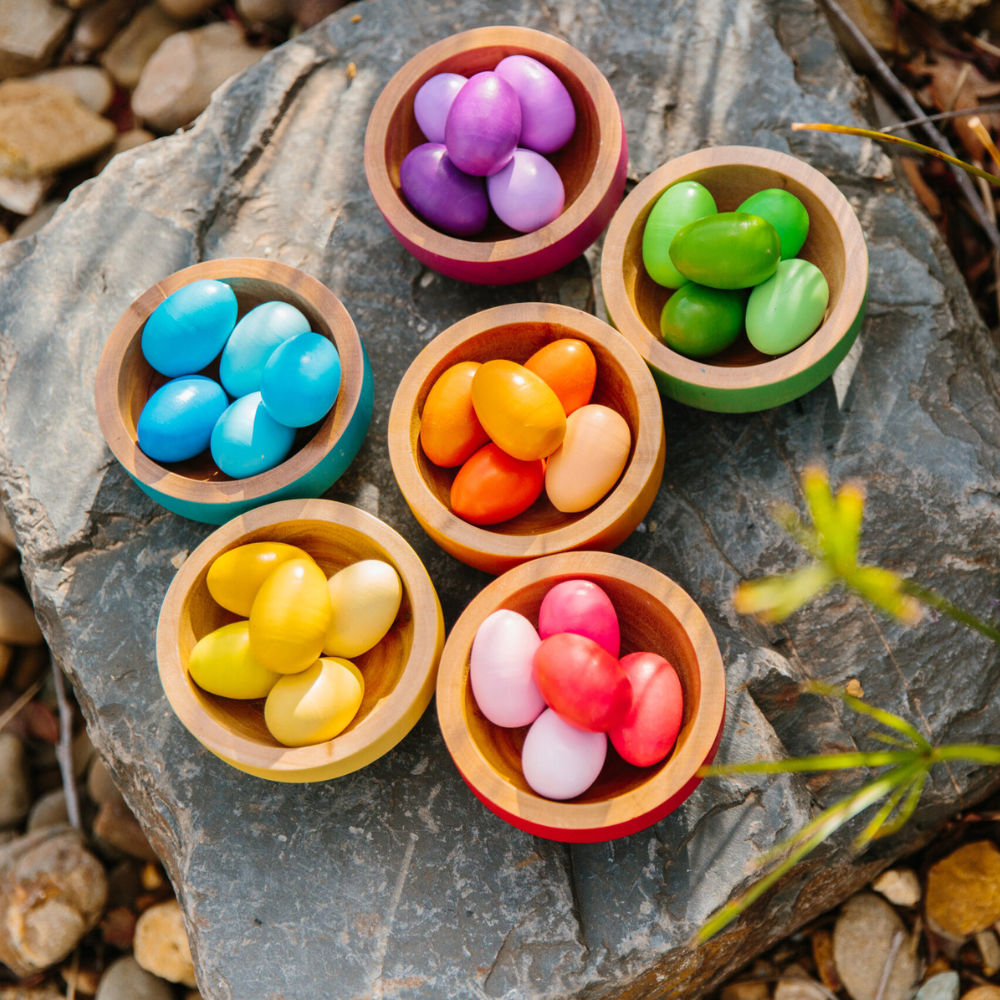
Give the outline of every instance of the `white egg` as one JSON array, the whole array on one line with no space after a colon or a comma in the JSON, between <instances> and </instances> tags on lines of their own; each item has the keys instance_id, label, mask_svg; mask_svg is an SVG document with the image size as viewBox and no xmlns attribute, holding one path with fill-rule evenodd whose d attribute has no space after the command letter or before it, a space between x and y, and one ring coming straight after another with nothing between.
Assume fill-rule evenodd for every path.
<instances>
[{"instance_id":1,"label":"white egg","mask_svg":"<svg viewBox=\"0 0 1000 1000\"><path fill-rule=\"evenodd\" d=\"M348 658L359 656L373 647L382 639L394 623L401 603L402 593L401 581L395 569L381 560L362 560L343 569L329 579L328 588L333 613L326 641L323 648L324 655Z\"/></svg>"},{"instance_id":2,"label":"white egg","mask_svg":"<svg viewBox=\"0 0 1000 1000\"><path fill-rule=\"evenodd\" d=\"M540 795L553 800L565 800L574 798L588 789L598 777L604 764L607 750L607 736L604 732L595 733L582 731L565 722L551 709L547 709L534 722L526 737L522 751L522 769L526 780L532 789Z\"/></svg>"},{"instance_id":3,"label":"white egg","mask_svg":"<svg viewBox=\"0 0 1000 1000\"><path fill-rule=\"evenodd\" d=\"M477 704L488 720L502 727L515 728L533 723L546 706L533 677L532 670L534 654L541 641L535 629L524 616L510 610L500 610L487 617L480 626L473 643L470 660L470 679Z\"/></svg>"}]
</instances>

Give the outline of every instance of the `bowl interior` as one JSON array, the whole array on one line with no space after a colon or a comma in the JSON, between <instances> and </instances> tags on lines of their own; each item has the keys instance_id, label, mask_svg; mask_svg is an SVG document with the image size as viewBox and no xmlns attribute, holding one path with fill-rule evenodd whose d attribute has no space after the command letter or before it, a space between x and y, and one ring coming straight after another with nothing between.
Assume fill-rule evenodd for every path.
<instances>
[{"instance_id":1,"label":"bowl interior","mask_svg":"<svg viewBox=\"0 0 1000 1000\"><path fill-rule=\"evenodd\" d=\"M136 426L144 405L155 391L171 380L153 369L142 353L141 341L145 320L135 333L125 351L119 371L118 390L119 407L128 435L137 443ZM337 341L337 332L317 309L306 299L295 291L278 282L252 277L229 277L219 279L233 288L238 304L237 322L258 305L271 301L283 301L300 310L307 318L313 331L329 338L344 353ZM195 482L229 482L234 481L217 467L208 449L189 460L161 466L174 474ZM337 401L322 422L297 430L292 450L285 461L305 448L323 425L333 421L344 394L343 385ZM219 382L219 357L199 373Z\"/></svg>"},{"instance_id":2,"label":"bowl interior","mask_svg":"<svg viewBox=\"0 0 1000 1000\"><path fill-rule=\"evenodd\" d=\"M358 714L340 736L346 735L362 724L393 691L402 676L413 645L414 633L411 596L406 579L397 562L388 551L361 531L345 526L317 520L297 520L258 528L219 550L218 555L242 544L261 541L278 541L299 546L310 554L328 577L347 566L363 559L378 559L393 565L402 580L402 600L395 622L383 639L372 649L353 660L364 676L365 692ZM242 619L215 603L207 588L208 563L198 575L183 601L177 633L179 658L186 682L205 713L225 729L259 745L274 748L283 746L271 736L264 722L263 699L244 701L224 698L207 693L192 680L188 671L190 653L198 640L218 628Z\"/></svg>"},{"instance_id":3,"label":"bowl interior","mask_svg":"<svg viewBox=\"0 0 1000 1000\"><path fill-rule=\"evenodd\" d=\"M510 55L521 54L533 57L553 71L569 91L577 113L577 127L568 144L547 157L561 176L565 191L564 213L583 192L596 167L601 147L601 131L598 111L594 98L585 85L570 69L547 54L530 46L490 44L471 48L446 58L413 79L392 112L386 135L385 160L390 181L404 209L413 214L401 190L399 176L400 164L411 150L427 141L417 123L413 109L416 93L429 78L440 73L453 72L468 77L480 72L493 70L500 61ZM525 235L506 226L491 212L489 221L483 232L466 240L485 243L518 238Z\"/></svg>"},{"instance_id":4,"label":"bowl interior","mask_svg":"<svg viewBox=\"0 0 1000 1000\"><path fill-rule=\"evenodd\" d=\"M605 764L596 782L572 803L602 803L635 790L662 772L691 737L702 696L701 672L694 647L686 631L673 613L662 603L638 585L615 577L583 573L554 575L532 583L514 592L493 610L508 609L524 615L537 627L539 606L550 588L565 579L589 579L601 586L609 596L618 614L621 633L621 656L640 651L657 653L669 661L678 673L684 697L683 722L675 747L662 762L644 769L623 761L609 741ZM494 725L478 709L469 680L469 644L462 673L464 719L472 741L493 771L502 779L530 797L547 802L530 789L521 770L521 750L529 727L507 729Z\"/></svg>"},{"instance_id":5,"label":"bowl interior","mask_svg":"<svg viewBox=\"0 0 1000 1000\"><path fill-rule=\"evenodd\" d=\"M440 375L452 365L465 361L485 362L496 359L505 359L522 364L544 345L565 338L585 340L594 352L597 363L597 378L591 403L604 405L618 412L627 422L631 435L630 454L620 481L634 458L639 428L639 404L625 368L610 350L574 328L557 323L536 321L504 324L482 331L467 338L446 355L428 372L417 394L411 424L411 445L418 469L429 490L446 509L450 511L450 490L460 467L442 468L433 464L425 455L419 441L420 418L427 395ZM538 500L524 513L505 522L481 529L505 535L537 535L570 525L587 516L594 508L571 514L561 513L551 504L544 490ZM598 505L614 492L614 486Z\"/></svg>"},{"instance_id":6,"label":"bowl interior","mask_svg":"<svg viewBox=\"0 0 1000 1000\"><path fill-rule=\"evenodd\" d=\"M755 165L743 164L727 164L709 167L684 176L673 183L688 180L702 183L713 196L720 212L735 211L744 200L756 192L770 188L784 188L802 201L808 213L810 222L808 237L798 257L816 265L827 279L830 295L826 316L831 314L843 289L847 267L845 248L836 222L828 207L809 187L778 171ZM627 237L622 265L625 290L633 310L659 344L666 350L670 350L660 337L660 315L673 290L658 285L650 278L642 262L642 239L646 221L662 190L645 205L635 220ZM773 361L773 357L757 351L750 343L744 330L731 346L716 356L698 362L702 365L724 367L746 367Z\"/></svg>"}]
</instances>

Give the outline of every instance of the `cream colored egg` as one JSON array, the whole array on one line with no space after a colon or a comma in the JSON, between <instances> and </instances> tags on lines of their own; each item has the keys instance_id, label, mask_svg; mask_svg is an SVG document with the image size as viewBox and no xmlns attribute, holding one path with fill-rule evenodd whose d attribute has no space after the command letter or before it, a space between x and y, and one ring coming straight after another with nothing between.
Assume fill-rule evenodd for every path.
<instances>
[{"instance_id":1,"label":"cream colored egg","mask_svg":"<svg viewBox=\"0 0 1000 1000\"><path fill-rule=\"evenodd\" d=\"M400 577L392 566L380 560L364 560L346 567L328 580L328 589L332 610L332 619L323 648L324 655L351 658L362 654L377 644L391 627L397 615L402 595Z\"/></svg>"},{"instance_id":2,"label":"cream colored egg","mask_svg":"<svg viewBox=\"0 0 1000 1000\"><path fill-rule=\"evenodd\" d=\"M274 738L284 745L293 747L311 745L331 740L345 729L355 717L363 699L365 685L361 673L353 663L341 658L322 658L302 672L281 677L271 690L265 704L264 714L267 727Z\"/></svg>"},{"instance_id":3,"label":"cream colored egg","mask_svg":"<svg viewBox=\"0 0 1000 1000\"><path fill-rule=\"evenodd\" d=\"M615 484L626 465L631 445L629 426L620 414L603 405L589 404L573 412L568 418L565 438L559 449L549 458L545 478L545 489L551 503L561 512L570 513L586 510L602 499Z\"/></svg>"}]
</instances>

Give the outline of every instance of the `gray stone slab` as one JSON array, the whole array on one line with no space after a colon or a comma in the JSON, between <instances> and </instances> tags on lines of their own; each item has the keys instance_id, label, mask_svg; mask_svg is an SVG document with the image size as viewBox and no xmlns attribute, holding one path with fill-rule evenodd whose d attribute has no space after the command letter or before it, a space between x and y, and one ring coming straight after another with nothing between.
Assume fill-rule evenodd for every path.
<instances>
[{"instance_id":1,"label":"gray stone slab","mask_svg":"<svg viewBox=\"0 0 1000 1000\"><path fill-rule=\"evenodd\" d=\"M751 143L793 152L818 166L843 187L863 222L872 259L869 316L857 348L832 378L800 401L754 416L708 415L665 402L668 447L664 485L645 523L620 549L677 579L705 609L722 644L730 688L723 760L864 746L868 725L818 699L794 694L801 678L859 679L870 700L905 715L936 740L963 740L998 732L1000 667L988 643L941 620L908 632L841 594L831 594L781 627L763 628L734 614L729 596L738 580L789 567L802 558L767 516L775 499L802 505L796 478L810 461L826 461L836 479L862 477L870 495L864 554L939 587L980 614L995 614L998 579L998 357L945 247L876 148L858 140L789 131L794 120L861 121L863 98L813 0L602 0L524 3L513 0L367 0L272 53L225 89L192 129L122 155L71 197L41 234L0 247L0 480L47 636L75 683L96 745L113 768L179 889L205 997L223 998L692 997L794 926L847 895L994 781L989 773L966 767L936 774L911 828L855 861L840 840L810 859L770 899L708 949L686 944L701 920L752 877L752 859L859 778L713 781L653 829L611 844L569 848L520 834L485 811L462 784L444 748L432 710L397 749L359 774L312 787L274 785L237 773L205 752L174 718L157 682L153 639L159 605L173 575L172 558L195 547L210 529L166 514L131 485L102 442L92 402L96 361L114 321L131 300L163 275L203 258L254 254L295 264L328 283L349 308L372 356L377 382L372 432L351 470L329 495L375 513L411 539L437 583L449 624L488 578L446 557L422 534L398 492L387 461L386 424L394 387L419 349L451 322L487 306L533 298L588 303L598 252L535 284L500 289L466 287L426 271L398 245L376 211L365 184L360 155L368 112L391 73L424 46L457 30L489 23L518 23L554 32L588 53L608 77L623 108L635 180L671 157L708 144Z\"/></svg>"}]
</instances>

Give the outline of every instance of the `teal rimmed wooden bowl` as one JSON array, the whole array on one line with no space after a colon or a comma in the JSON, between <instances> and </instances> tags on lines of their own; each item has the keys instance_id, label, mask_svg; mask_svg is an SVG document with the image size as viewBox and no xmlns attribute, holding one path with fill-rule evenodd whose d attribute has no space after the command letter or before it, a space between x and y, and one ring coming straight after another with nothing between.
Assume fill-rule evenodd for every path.
<instances>
[{"instance_id":1,"label":"teal rimmed wooden bowl","mask_svg":"<svg viewBox=\"0 0 1000 1000\"><path fill-rule=\"evenodd\" d=\"M720 412L753 412L784 404L812 390L831 374L855 342L865 314L869 255L859 221L840 189L814 168L791 155L755 147L728 146L698 150L672 160L646 177L624 201L609 227L603 250L601 271L603 292L610 322L629 340L647 362L662 395L697 408ZM682 180L698 180L713 194L720 212L733 211L751 194L767 188L785 188L803 202L810 216L810 235L798 256L815 264L824 273L830 289L830 302L821 326L804 344L784 355L772 358L755 351L743 333L729 349L709 359L690 359L670 349L660 338L659 316L672 291L654 283L643 268L641 249L643 231L651 209L665 189Z\"/></svg>"}]
</instances>

